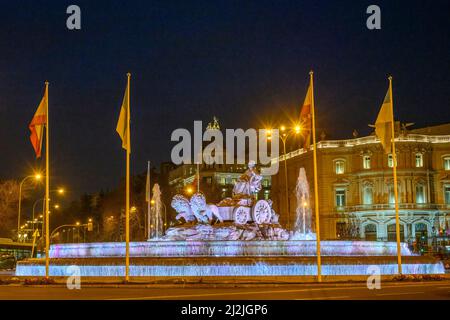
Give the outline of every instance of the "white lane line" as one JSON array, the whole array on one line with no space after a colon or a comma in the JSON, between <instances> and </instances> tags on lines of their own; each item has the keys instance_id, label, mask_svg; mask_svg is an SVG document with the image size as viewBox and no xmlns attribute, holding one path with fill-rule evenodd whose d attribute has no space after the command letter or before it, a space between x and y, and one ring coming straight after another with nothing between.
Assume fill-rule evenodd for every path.
<instances>
[{"instance_id":1,"label":"white lane line","mask_svg":"<svg viewBox=\"0 0 450 320\"><path fill-rule=\"evenodd\" d=\"M351 297L349 296L329 296L327 297L322 297L308 298L304 298L294 299L297 300L323 300L340 299L347 299Z\"/></svg>"},{"instance_id":2,"label":"white lane line","mask_svg":"<svg viewBox=\"0 0 450 320\"><path fill-rule=\"evenodd\" d=\"M409 292L405 293L385 293L375 294L378 296L387 296L404 295L410 295L419 294L423 294L426 292Z\"/></svg>"},{"instance_id":3,"label":"white lane line","mask_svg":"<svg viewBox=\"0 0 450 320\"><path fill-rule=\"evenodd\" d=\"M180 298L201 297L216 296L243 295L256 294L277 293L281 293L300 292L309 291L304 289L302 290L295 290L273 291L267 291L245 292L226 292L216 293L206 294L208 293L201 294L177 295L155 296L142 297L130 298L124 298L112 299L115 300L142 300L157 299Z\"/></svg>"},{"instance_id":4,"label":"white lane line","mask_svg":"<svg viewBox=\"0 0 450 320\"><path fill-rule=\"evenodd\" d=\"M288 293L295 293L311 291L325 291L348 290L360 290L365 288L364 284L359 286L350 287L323 287L302 289L284 290L263 291L259 291L233 292L229 292L196 294L169 295L159 296L152 296L136 297L129 298L127 297L110 299L113 300L143 300L160 299L183 298L198 297L221 296L235 296L242 295L255 294ZM394 285L382 286L383 289L390 288L416 287L430 286L425 284L402 284L400 285Z\"/></svg>"}]
</instances>

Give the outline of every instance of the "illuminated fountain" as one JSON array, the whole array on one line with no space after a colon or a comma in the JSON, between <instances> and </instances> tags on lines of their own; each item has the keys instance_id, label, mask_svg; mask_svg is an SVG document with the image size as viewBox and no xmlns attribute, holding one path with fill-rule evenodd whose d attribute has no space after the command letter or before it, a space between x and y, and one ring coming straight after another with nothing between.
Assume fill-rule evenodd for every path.
<instances>
[{"instance_id":1,"label":"illuminated fountain","mask_svg":"<svg viewBox=\"0 0 450 320\"><path fill-rule=\"evenodd\" d=\"M161 199L161 191L158 183L155 183L152 190L153 194L151 203L153 204L150 213L150 225L149 240L156 240L160 239L163 235L162 207L163 205Z\"/></svg>"},{"instance_id":2,"label":"illuminated fountain","mask_svg":"<svg viewBox=\"0 0 450 320\"><path fill-rule=\"evenodd\" d=\"M167 230L163 237L156 233L151 241L130 243L130 275L138 277L193 277L221 276L229 277L250 276L313 276L317 274L315 235L311 226L311 212L309 200L309 190L304 169L300 170L296 191L297 197L297 220L293 232L286 230L278 223L278 214L274 211L270 200L256 200L255 194L261 190L261 177L256 170L254 162L250 162L248 170L238 179L233 190L233 197L224 199L217 204L208 204L203 193L196 193L189 199L181 195L174 195L171 205L178 213L176 217L180 224ZM381 274L392 275L397 273L396 242L357 241L321 241L322 275L367 275L374 264L380 268ZM50 247L50 276L69 276L68 266L75 265L80 267L81 276L98 276L123 277L125 273L125 242L57 244ZM404 274L444 274L444 265L432 258L413 255L404 242L401 246ZM43 259L29 259L17 263L16 276L45 276L45 263ZM160 198L160 191L153 189L154 194ZM155 199L155 205L161 200Z\"/></svg>"},{"instance_id":3,"label":"illuminated fountain","mask_svg":"<svg viewBox=\"0 0 450 320\"><path fill-rule=\"evenodd\" d=\"M312 212L310 202L310 191L309 184L307 180L305 169L302 167L299 171L299 175L297 180L296 191L297 208L296 209L296 220L293 232L290 238L292 240L316 240L316 235L312 231L311 222Z\"/></svg>"}]
</instances>

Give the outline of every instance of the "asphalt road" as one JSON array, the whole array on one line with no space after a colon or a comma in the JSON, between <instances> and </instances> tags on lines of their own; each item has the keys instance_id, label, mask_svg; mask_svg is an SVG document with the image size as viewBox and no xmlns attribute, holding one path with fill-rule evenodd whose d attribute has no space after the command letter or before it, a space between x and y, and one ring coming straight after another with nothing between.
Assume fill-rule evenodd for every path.
<instances>
[{"instance_id":1,"label":"asphalt road","mask_svg":"<svg viewBox=\"0 0 450 320\"><path fill-rule=\"evenodd\" d=\"M381 290L369 290L364 283L350 284L346 283L334 284L300 284L270 285L239 285L235 286L211 285L204 285L174 286L116 285L82 285L80 290L70 290L61 285L43 286L6 285L0 286L0 299L4 300L15 299L21 300L36 299L66 299L137 300L351 300L355 299L386 300L409 300L413 299L450 300L450 281L433 281L429 282L391 282L381 283Z\"/></svg>"}]
</instances>

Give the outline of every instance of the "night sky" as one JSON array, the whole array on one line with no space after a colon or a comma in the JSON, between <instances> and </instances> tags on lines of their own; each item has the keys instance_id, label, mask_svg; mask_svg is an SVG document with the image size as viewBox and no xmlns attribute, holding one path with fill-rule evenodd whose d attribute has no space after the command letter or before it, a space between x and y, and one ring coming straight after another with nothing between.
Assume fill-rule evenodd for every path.
<instances>
[{"instance_id":1,"label":"night sky","mask_svg":"<svg viewBox=\"0 0 450 320\"><path fill-rule=\"evenodd\" d=\"M36 161L29 139L28 125L41 99L45 80L50 82L49 92L51 127L52 183L65 185L74 198L83 192L92 192L115 187L123 176L125 156L115 129L124 92L127 72L131 71L132 145L132 173L145 172L147 159L156 163L170 160L170 133L177 128L193 129L193 119L209 122L215 114L224 128L257 128L297 115L308 85L308 70L314 69L318 132L324 130L329 138L349 138L354 128L362 135L369 134L368 123L373 123L387 89L389 72L394 76L394 103L396 118L422 126L450 122L450 6L449 1L207 1L48 1L32 0L10 1L1 0L0 16L0 179L21 178L42 162ZM80 5L82 13L82 30L70 32L66 27L66 7L71 4ZM369 31L366 27L366 7L377 3L382 9L382 30Z\"/></svg>"}]
</instances>

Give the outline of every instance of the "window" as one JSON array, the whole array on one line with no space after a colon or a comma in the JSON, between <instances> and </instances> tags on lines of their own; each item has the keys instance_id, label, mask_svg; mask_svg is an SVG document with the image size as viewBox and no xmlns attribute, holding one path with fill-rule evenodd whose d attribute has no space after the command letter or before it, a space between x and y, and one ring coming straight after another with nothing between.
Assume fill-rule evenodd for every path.
<instances>
[{"instance_id":1,"label":"window","mask_svg":"<svg viewBox=\"0 0 450 320\"><path fill-rule=\"evenodd\" d=\"M376 241L377 239L377 228L376 224L370 223L365 226L364 229L365 240L368 241Z\"/></svg>"},{"instance_id":2,"label":"window","mask_svg":"<svg viewBox=\"0 0 450 320\"><path fill-rule=\"evenodd\" d=\"M371 167L371 157L369 156L364 156L363 159L363 168L366 169L370 169Z\"/></svg>"},{"instance_id":3,"label":"window","mask_svg":"<svg viewBox=\"0 0 450 320\"><path fill-rule=\"evenodd\" d=\"M392 184L388 186L389 197L388 198L389 204L394 204L395 202L395 194L394 185ZM398 199L400 203L400 188L397 189L398 193Z\"/></svg>"},{"instance_id":4,"label":"window","mask_svg":"<svg viewBox=\"0 0 450 320\"><path fill-rule=\"evenodd\" d=\"M344 189L336 189L335 193L336 195L336 206L339 207L344 207L346 204L346 190Z\"/></svg>"},{"instance_id":5,"label":"window","mask_svg":"<svg viewBox=\"0 0 450 320\"><path fill-rule=\"evenodd\" d=\"M388 156L388 167L391 167L392 168L394 163L393 160L393 156L394 155L390 154Z\"/></svg>"},{"instance_id":6,"label":"window","mask_svg":"<svg viewBox=\"0 0 450 320\"><path fill-rule=\"evenodd\" d=\"M388 241L393 242L397 241L396 240L396 225L395 223L387 226L388 236ZM400 241L403 242L404 242L404 227L401 223L399 226L400 230Z\"/></svg>"},{"instance_id":7,"label":"window","mask_svg":"<svg viewBox=\"0 0 450 320\"><path fill-rule=\"evenodd\" d=\"M373 202L373 190L372 186L365 186L363 190L363 204L368 205L372 204Z\"/></svg>"},{"instance_id":8,"label":"window","mask_svg":"<svg viewBox=\"0 0 450 320\"><path fill-rule=\"evenodd\" d=\"M425 198L425 187L421 184L417 184L416 187L416 203L421 204L426 203Z\"/></svg>"},{"instance_id":9,"label":"window","mask_svg":"<svg viewBox=\"0 0 450 320\"><path fill-rule=\"evenodd\" d=\"M418 167L423 167L423 154L419 153L418 152L415 156L415 166Z\"/></svg>"},{"instance_id":10,"label":"window","mask_svg":"<svg viewBox=\"0 0 450 320\"><path fill-rule=\"evenodd\" d=\"M445 157L444 160L444 169L446 170L450 170L450 157Z\"/></svg>"},{"instance_id":11,"label":"window","mask_svg":"<svg viewBox=\"0 0 450 320\"><path fill-rule=\"evenodd\" d=\"M445 202L446 204L450 204L450 186L445 186L444 189L444 194Z\"/></svg>"},{"instance_id":12,"label":"window","mask_svg":"<svg viewBox=\"0 0 450 320\"><path fill-rule=\"evenodd\" d=\"M348 224L344 222L336 222L336 238L339 239L343 237L347 234L348 226Z\"/></svg>"},{"instance_id":13,"label":"window","mask_svg":"<svg viewBox=\"0 0 450 320\"><path fill-rule=\"evenodd\" d=\"M426 224L422 223L418 223L414 225L414 226L416 241L427 241L428 237L428 229Z\"/></svg>"},{"instance_id":14,"label":"window","mask_svg":"<svg viewBox=\"0 0 450 320\"><path fill-rule=\"evenodd\" d=\"M336 174L344 174L345 170L345 162L343 160L339 160L335 162L335 170Z\"/></svg>"}]
</instances>

